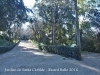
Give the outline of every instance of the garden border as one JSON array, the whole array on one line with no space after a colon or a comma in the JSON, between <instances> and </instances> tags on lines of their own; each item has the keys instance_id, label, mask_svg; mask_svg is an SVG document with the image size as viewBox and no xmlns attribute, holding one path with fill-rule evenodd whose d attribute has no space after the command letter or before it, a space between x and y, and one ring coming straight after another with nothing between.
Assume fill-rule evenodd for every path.
<instances>
[{"instance_id":1,"label":"garden border","mask_svg":"<svg viewBox=\"0 0 100 75\"><path fill-rule=\"evenodd\" d=\"M0 53L4 53L13 49L20 41L17 42L17 43L10 46L1 46L0 49Z\"/></svg>"},{"instance_id":2,"label":"garden border","mask_svg":"<svg viewBox=\"0 0 100 75\"><path fill-rule=\"evenodd\" d=\"M65 57L69 57L73 58L77 60L81 60L81 56L80 58L81 54L79 52L79 48L77 47L63 46L59 46L55 45L57 46L49 45L51 46L39 46L39 49L52 53L64 56Z\"/></svg>"}]
</instances>

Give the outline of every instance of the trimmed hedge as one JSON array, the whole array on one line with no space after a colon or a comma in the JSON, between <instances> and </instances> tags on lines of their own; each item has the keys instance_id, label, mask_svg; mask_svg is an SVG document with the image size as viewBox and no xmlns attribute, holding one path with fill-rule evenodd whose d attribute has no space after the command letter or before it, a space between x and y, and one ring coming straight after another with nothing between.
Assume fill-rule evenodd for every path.
<instances>
[{"instance_id":1,"label":"trimmed hedge","mask_svg":"<svg viewBox=\"0 0 100 75\"><path fill-rule=\"evenodd\" d=\"M10 46L4 46L0 47L0 53L4 53L13 49L20 41L19 42Z\"/></svg>"},{"instance_id":2,"label":"trimmed hedge","mask_svg":"<svg viewBox=\"0 0 100 75\"><path fill-rule=\"evenodd\" d=\"M38 47L42 50L44 50L48 52L57 54L62 55L66 57L70 57L76 59L77 60L81 60L81 54L79 52L79 48L77 47L63 46L55 46L49 45L51 46L40 46Z\"/></svg>"}]
</instances>

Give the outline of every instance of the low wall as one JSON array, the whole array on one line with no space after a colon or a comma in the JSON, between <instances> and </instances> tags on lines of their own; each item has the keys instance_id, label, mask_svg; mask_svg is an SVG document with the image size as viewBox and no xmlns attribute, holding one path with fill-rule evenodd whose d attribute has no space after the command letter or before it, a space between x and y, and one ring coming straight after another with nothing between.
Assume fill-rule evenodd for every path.
<instances>
[{"instance_id":1,"label":"low wall","mask_svg":"<svg viewBox=\"0 0 100 75\"><path fill-rule=\"evenodd\" d=\"M42 50L44 50L48 52L58 54L66 57L70 57L76 59L77 60L81 60L81 54L79 52L79 48L77 47L63 46L40 46L38 47Z\"/></svg>"},{"instance_id":2,"label":"low wall","mask_svg":"<svg viewBox=\"0 0 100 75\"><path fill-rule=\"evenodd\" d=\"M4 46L0 47L0 53L2 53L12 50L20 41L19 42L10 46Z\"/></svg>"}]
</instances>

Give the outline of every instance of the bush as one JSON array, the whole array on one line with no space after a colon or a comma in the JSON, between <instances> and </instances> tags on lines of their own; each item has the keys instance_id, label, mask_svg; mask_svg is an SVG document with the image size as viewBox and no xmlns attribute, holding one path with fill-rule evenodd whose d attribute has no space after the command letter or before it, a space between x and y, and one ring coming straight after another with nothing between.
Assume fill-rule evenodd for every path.
<instances>
[{"instance_id":1,"label":"bush","mask_svg":"<svg viewBox=\"0 0 100 75\"><path fill-rule=\"evenodd\" d=\"M44 50L48 52L57 54L62 55L66 57L69 57L74 58L78 60L81 60L81 55L80 57L79 49L77 47L73 47L60 45L39 45L39 48L42 50Z\"/></svg>"},{"instance_id":2,"label":"bush","mask_svg":"<svg viewBox=\"0 0 100 75\"><path fill-rule=\"evenodd\" d=\"M96 52L96 48L95 44L93 40L88 40L90 39L83 41L82 44L82 50L85 51L92 52Z\"/></svg>"},{"instance_id":3,"label":"bush","mask_svg":"<svg viewBox=\"0 0 100 75\"><path fill-rule=\"evenodd\" d=\"M19 41L15 44L10 45L12 46L4 46L0 47L0 53L4 53L13 49L20 41Z\"/></svg>"}]
</instances>

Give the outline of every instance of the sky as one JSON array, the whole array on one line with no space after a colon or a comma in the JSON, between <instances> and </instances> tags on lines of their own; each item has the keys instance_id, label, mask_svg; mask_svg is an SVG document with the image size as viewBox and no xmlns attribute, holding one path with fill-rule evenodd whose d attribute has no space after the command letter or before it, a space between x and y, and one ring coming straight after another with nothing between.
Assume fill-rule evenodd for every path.
<instances>
[{"instance_id":1,"label":"sky","mask_svg":"<svg viewBox=\"0 0 100 75\"><path fill-rule=\"evenodd\" d=\"M32 8L34 6L35 0L23 0L25 6L29 7L27 8Z\"/></svg>"},{"instance_id":2,"label":"sky","mask_svg":"<svg viewBox=\"0 0 100 75\"><path fill-rule=\"evenodd\" d=\"M31 9L34 5L35 4L35 0L23 0L25 6L26 6ZM24 24L23 24L22 28L27 29L27 26L30 24L27 22Z\"/></svg>"}]
</instances>

